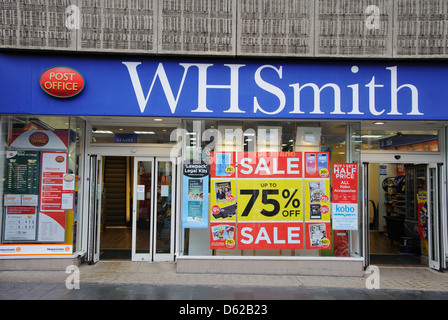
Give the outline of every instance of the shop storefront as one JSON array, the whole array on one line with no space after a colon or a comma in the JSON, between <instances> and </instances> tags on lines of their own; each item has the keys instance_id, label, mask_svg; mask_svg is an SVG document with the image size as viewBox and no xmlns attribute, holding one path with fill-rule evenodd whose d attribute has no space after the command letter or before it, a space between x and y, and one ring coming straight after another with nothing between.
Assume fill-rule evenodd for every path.
<instances>
[{"instance_id":1,"label":"shop storefront","mask_svg":"<svg viewBox=\"0 0 448 320\"><path fill-rule=\"evenodd\" d=\"M445 129L447 92L444 88L447 66L443 63L340 61L276 61L122 57L25 55L4 52L0 56L1 127L2 177L0 261L29 262L45 260L97 262L119 247L126 259L134 261L176 261L178 270L186 272L276 273L361 275L365 267L373 262L372 231L384 232L400 244L399 252L418 256L435 269L446 269L445 252L447 246ZM396 220L415 233L392 231ZM416 190L409 193L412 179Z\"/></svg>"}]
</instances>

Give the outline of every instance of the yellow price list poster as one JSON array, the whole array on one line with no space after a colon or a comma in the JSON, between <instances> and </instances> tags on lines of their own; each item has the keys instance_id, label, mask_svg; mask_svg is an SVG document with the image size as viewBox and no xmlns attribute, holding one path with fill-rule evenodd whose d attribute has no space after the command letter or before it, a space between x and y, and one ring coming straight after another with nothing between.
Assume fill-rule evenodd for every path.
<instances>
[{"instance_id":1,"label":"yellow price list poster","mask_svg":"<svg viewBox=\"0 0 448 320\"><path fill-rule=\"evenodd\" d=\"M238 222L244 222L251 221L262 222L281 221L279 222L294 221L303 221L303 179L276 179L272 180L266 179L238 179Z\"/></svg>"},{"instance_id":2,"label":"yellow price list poster","mask_svg":"<svg viewBox=\"0 0 448 320\"><path fill-rule=\"evenodd\" d=\"M304 194L305 204L304 202L305 212L305 221L330 221L331 217L331 213L330 194L330 181L327 179L315 179L311 180L305 179Z\"/></svg>"},{"instance_id":3,"label":"yellow price list poster","mask_svg":"<svg viewBox=\"0 0 448 320\"><path fill-rule=\"evenodd\" d=\"M210 206L211 210L210 215L211 219L210 221L236 221L236 184L235 179L211 179L211 183Z\"/></svg>"}]
</instances>

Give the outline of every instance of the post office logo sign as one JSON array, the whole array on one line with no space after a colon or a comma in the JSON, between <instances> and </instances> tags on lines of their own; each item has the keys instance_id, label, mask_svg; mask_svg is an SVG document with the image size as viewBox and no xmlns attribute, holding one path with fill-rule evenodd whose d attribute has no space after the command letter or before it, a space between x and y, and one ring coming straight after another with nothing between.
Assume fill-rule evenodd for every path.
<instances>
[{"instance_id":1,"label":"post office logo sign","mask_svg":"<svg viewBox=\"0 0 448 320\"><path fill-rule=\"evenodd\" d=\"M41 75L40 80L40 85L43 90L48 94L54 97L61 98L70 98L75 96L79 94L83 90L85 85L85 81L82 75L77 71L71 68L67 67L63 67L54 67L47 70Z\"/></svg>"}]
</instances>

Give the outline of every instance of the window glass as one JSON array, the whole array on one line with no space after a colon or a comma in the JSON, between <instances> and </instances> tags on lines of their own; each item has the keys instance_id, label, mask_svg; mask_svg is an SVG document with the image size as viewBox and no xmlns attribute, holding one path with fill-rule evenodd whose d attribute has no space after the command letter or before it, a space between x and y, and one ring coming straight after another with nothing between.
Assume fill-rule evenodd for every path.
<instances>
[{"instance_id":1,"label":"window glass","mask_svg":"<svg viewBox=\"0 0 448 320\"><path fill-rule=\"evenodd\" d=\"M61 243L74 245L72 250L76 250L77 211L79 198L78 193L79 187L78 182L81 161L82 137L84 130L84 120L72 117L34 116L2 116L2 132L1 147L3 151L1 159L3 169L1 173L4 182L2 188L2 231L1 242L5 244Z\"/></svg>"},{"instance_id":2,"label":"window glass","mask_svg":"<svg viewBox=\"0 0 448 320\"><path fill-rule=\"evenodd\" d=\"M347 124L343 122L320 122L221 120L211 121L189 120L184 122L186 145L184 163L191 163L191 159L202 159L213 167L207 187L196 193L206 190L209 194L209 212L205 213L209 224L201 224L201 227L182 227L183 235L180 239L180 248L184 255L196 256L209 255L222 256L226 255L241 256L355 256L350 254L349 242L350 232L338 233L338 239L334 240L334 232L331 228L331 217L329 213L323 218L319 207L330 209L331 176L329 172L325 179L308 177L286 178L277 174L287 172L280 167L263 179L256 176L250 178L244 177L239 170L269 170L259 161L257 168L248 166L258 160L246 158L251 152L259 157L266 155L274 162L283 160L293 166L287 169L294 173L296 157L300 157L303 162L314 156L315 172L320 170L320 162L325 161L325 167L329 169L334 162L342 163L346 162L346 132ZM312 204L309 198L319 190L325 193L327 197L325 204ZM189 203L180 209L183 214L187 214L190 209L198 213L198 204ZM183 176L185 192L189 192L194 179ZM274 223L265 223L263 215L281 217ZM276 188L269 188L267 184L276 184ZM299 245L287 245L288 240ZM196 181L193 186L203 185ZM213 158L213 151L219 155ZM245 242L250 244L246 249ZM313 212L317 213L311 218ZM218 177L222 173L223 178Z\"/></svg>"}]
</instances>

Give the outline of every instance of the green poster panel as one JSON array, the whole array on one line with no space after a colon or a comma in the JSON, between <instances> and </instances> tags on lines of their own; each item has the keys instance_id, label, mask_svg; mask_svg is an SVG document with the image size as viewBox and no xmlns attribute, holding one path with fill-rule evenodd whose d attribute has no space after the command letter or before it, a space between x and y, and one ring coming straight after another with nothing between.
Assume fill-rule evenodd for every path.
<instances>
[{"instance_id":1,"label":"green poster panel","mask_svg":"<svg viewBox=\"0 0 448 320\"><path fill-rule=\"evenodd\" d=\"M39 194L39 183L40 161L40 151L7 151L6 166L5 194Z\"/></svg>"}]
</instances>

